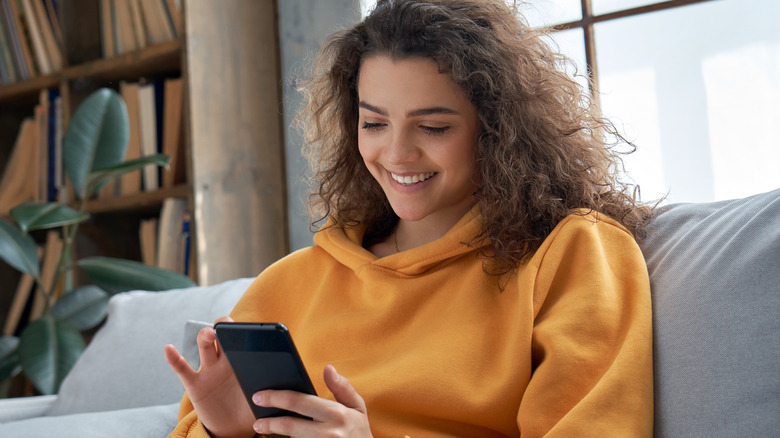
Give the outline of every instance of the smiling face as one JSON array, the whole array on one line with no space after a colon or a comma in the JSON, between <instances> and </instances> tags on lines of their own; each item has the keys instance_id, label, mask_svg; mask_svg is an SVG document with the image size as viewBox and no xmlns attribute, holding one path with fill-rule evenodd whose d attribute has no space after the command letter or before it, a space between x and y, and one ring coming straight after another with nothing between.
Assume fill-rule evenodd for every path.
<instances>
[{"instance_id":1,"label":"smiling face","mask_svg":"<svg viewBox=\"0 0 780 438\"><path fill-rule=\"evenodd\" d=\"M449 75L439 73L436 63L429 59L420 57L395 59L382 55L372 55L363 59L358 80L359 109L358 136L359 151L368 169L381 186L393 209L402 221L425 221L428 225L449 230L475 203L473 195L477 188L475 181L475 149L479 124L476 109Z\"/></svg>"}]
</instances>

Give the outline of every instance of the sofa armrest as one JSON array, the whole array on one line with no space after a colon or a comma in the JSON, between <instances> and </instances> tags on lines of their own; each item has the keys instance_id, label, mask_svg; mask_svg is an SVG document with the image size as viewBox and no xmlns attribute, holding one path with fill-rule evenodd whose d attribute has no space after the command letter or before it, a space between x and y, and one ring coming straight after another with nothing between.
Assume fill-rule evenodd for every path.
<instances>
[{"instance_id":1,"label":"sofa armrest","mask_svg":"<svg viewBox=\"0 0 780 438\"><path fill-rule=\"evenodd\" d=\"M0 399L0 423L4 423L14 421L41 416L46 414L56 399L58 395L43 395L41 396L25 397L4 399Z\"/></svg>"}]
</instances>

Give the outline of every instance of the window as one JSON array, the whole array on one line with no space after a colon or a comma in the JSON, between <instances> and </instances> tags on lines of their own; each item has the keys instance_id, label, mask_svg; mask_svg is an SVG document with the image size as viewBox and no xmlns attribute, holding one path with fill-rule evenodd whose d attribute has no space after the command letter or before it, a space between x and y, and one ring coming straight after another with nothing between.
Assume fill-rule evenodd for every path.
<instances>
[{"instance_id":1,"label":"window","mask_svg":"<svg viewBox=\"0 0 780 438\"><path fill-rule=\"evenodd\" d=\"M702 202L735 198L780 188L780 100L780 27L776 24L780 13L780 3L776 0L517 0L518 9L533 27L554 27L551 37L562 52L572 58L579 72L590 71L594 77L602 111L639 149L624 159L628 176L641 186L643 200L648 201L666 196L665 202ZM372 0L361 0L367 11L373 4Z\"/></svg>"}]
</instances>

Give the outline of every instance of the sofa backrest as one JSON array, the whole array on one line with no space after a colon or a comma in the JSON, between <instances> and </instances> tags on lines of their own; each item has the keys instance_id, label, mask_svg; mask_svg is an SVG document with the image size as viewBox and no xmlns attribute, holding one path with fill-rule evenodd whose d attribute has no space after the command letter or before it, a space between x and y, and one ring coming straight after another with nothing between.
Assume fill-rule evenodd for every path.
<instances>
[{"instance_id":1,"label":"sofa backrest","mask_svg":"<svg viewBox=\"0 0 780 438\"><path fill-rule=\"evenodd\" d=\"M647 236L641 245L648 265L653 300L655 379L655 437L776 436L780 430L780 189L771 192L733 201L693 204L677 204L664 208L648 226Z\"/></svg>"}]
</instances>

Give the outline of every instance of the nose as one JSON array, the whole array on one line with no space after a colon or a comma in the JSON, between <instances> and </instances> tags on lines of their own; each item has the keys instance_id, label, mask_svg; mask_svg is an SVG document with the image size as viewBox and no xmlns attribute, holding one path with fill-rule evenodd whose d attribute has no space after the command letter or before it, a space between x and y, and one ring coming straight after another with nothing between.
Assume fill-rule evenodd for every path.
<instances>
[{"instance_id":1,"label":"nose","mask_svg":"<svg viewBox=\"0 0 780 438\"><path fill-rule=\"evenodd\" d=\"M421 152L416 140L406 129L394 129L388 143L385 148L385 157L388 162L396 165L414 162L420 158Z\"/></svg>"}]
</instances>

